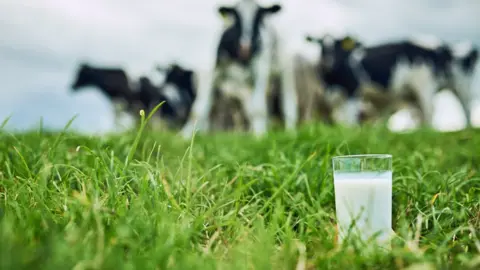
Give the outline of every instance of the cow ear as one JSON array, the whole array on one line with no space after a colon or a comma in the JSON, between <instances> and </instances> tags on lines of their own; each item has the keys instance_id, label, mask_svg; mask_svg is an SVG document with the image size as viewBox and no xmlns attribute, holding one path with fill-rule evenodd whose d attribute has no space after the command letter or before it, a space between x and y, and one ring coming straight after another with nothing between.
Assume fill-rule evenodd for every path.
<instances>
[{"instance_id":1,"label":"cow ear","mask_svg":"<svg viewBox=\"0 0 480 270\"><path fill-rule=\"evenodd\" d=\"M223 17L225 17L232 14L234 12L234 8L225 6L219 6L218 9L218 13Z\"/></svg>"},{"instance_id":2,"label":"cow ear","mask_svg":"<svg viewBox=\"0 0 480 270\"><path fill-rule=\"evenodd\" d=\"M479 52L477 48L473 48L469 55L469 58L473 60L472 61L476 62L478 58Z\"/></svg>"},{"instance_id":3,"label":"cow ear","mask_svg":"<svg viewBox=\"0 0 480 270\"><path fill-rule=\"evenodd\" d=\"M341 42L342 49L346 51L350 51L362 45L350 36L346 36L346 38L345 36Z\"/></svg>"},{"instance_id":4,"label":"cow ear","mask_svg":"<svg viewBox=\"0 0 480 270\"><path fill-rule=\"evenodd\" d=\"M464 56L460 58L463 66L464 65L466 69L473 69L476 65L477 60L478 62L478 49L474 47L470 49L470 52L469 52Z\"/></svg>"},{"instance_id":5,"label":"cow ear","mask_svg":"<svg viewBox=\"0 0 480 270\"><path fill-rule=\"evenodd\" d=\"M86 62L83 61L79 63L79 68L82 69L87 69L91 66Z\"/></svg>"},{"instance_id":6,"label":"cow ear","mask_svg":"<svg viewBox=\"0 0 480 270\"><path fill-rule=\"evenodd\" d=\"M264 13L268 13L273 14L278 12L281 11L282 7L280 6L282 5L276 4L272 5L270 7L266 7L262 9Z\"/></svg>"},{"instance_id":7,"label":"cow ear","mask_svg":"<svg viewBox=\"0 0 480 270\"><path fill-rule=\"evenodd\" d=\"M233 15L235 11L234 8L225 6L220 6L218 9L218 11L222 18L225 25L229 26L230 25L234 22L233 21L232 15Z\"/></svg>"},{"instance_id":8,"label":"cow ear","mask_svg":"<svg viewBox=\"0 0 480 270\"><path fill-rule=\"evenodd\" d=\"M177 75L178 76L182 76L184 72L184 71L180 66L175 63L174 63L170 65L169 69L169 73L173 73Z\"/></svg>"}]
</instances>

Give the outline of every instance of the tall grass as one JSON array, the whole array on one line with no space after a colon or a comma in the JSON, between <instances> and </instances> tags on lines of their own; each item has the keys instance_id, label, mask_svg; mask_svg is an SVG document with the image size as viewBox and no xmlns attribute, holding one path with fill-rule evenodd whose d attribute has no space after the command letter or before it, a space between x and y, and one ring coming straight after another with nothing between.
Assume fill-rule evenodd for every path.
<instances>
[{"instance_id":1,"label":"tall grass","mask_svg":"<svg viewBox=\"0 0 480 270\"><path fill-rule=\"evenodd\" d=\"M83 136L70 132L48 132L42 129L22 134L0 132L0 269L406 269L480 269L480 132L473 130L444 134L423 130L408 134L393 134L382 128L366 127L359 130L319 125L304 126L294 134L271 132L266 138L256 139L247 135L222 134L212 135L198 135L190 142L181 140L173 133L156 133L145 129L101 137ZM391 252L383 252L368 243L349 241L342 245L335 243L335 215L331 160L332 156L357 153L391 153L394 159L393 206L393 228L397 234Z\"/></svg>"}]
</instances>

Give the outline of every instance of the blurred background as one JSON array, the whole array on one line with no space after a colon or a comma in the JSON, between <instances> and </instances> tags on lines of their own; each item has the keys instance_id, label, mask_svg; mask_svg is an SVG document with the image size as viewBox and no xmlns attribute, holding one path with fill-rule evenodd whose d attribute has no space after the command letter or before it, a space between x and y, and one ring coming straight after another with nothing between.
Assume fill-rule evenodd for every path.
<instances>
[{"instance_id":1,"label":"blurred background","mask_svg":"<svg viewBox=\"0 0 480 270\"><path fill-rule=\"evenodd\" d=\"M42 116L44 126L51 128L62 128L74 115L79 114L72 127L80 132L99 133L111 130L113 126L113 114L110 102L94 89L73 95L69 90L79 63L85 61L104 66L117 65L124 67L131 77L149 75L154 81L163 79L152 69L155 64L168 64L174 60L189 68L202 69L214 60L213 53L223 21L216 11L217 5L233 3L235 1L209 0L140 0L136 1L118 0L36 0L29 1L2 0L0 4L0 77L2 84L0 88L0 121L11 115L8 129L35 128ZM277 2L283 5L283 12L271 19L278 23L278 28L289 37L287 47L315 59L318 54L318 48L304 42L304 34L349 33L356 35L367 44L402 38L415 34L433 34L450 43L467 39L480 46L480 0L280 0L276 1L258 1L264 4ZM463 128L465 120L458 102L447 92L441 92L436 99L436 125L443 130ZM480 92L479 71L473 85ZM476 124L480 125L480 111L474 110Z\"/></svg>"}]
</instances>

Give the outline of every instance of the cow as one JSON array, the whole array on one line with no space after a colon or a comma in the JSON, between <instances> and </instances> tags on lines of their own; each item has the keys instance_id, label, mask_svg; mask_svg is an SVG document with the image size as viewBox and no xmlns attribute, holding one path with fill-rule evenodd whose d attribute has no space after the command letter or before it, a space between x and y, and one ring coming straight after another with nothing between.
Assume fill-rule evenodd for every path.
<instances>
[{"instance_id":1,"label":"cow","mask_svg":"<svg viewBox=\"0 0 480 270\"><path fill-rule=\"evenodd\" d=\"M217 86L225 94L224 96L218 95L215 97L218 101L213 106L211 115L212 127L213 130L227 130L244 131L248 126L246 119L245 112L242 108L241 104L248 101L251 90L251 82L252 78L251 73L246 70L238 63L232 63L223 70L222 79ZM295 79L295 88L297 92L298 106L297 105L298 124L302 124L320 120L331 123L330 113L328 105L324 100L323 94L324 94L323 88L316 78L314 66L308 59L300 54L295 54L293 59ZM269 118L275 122L281 123L285 121L282 112L282 103L281 78L275 76L270 84L267 93L267 109Z\"/></svg>"},{"instance_id":2,"label":"cow","mask_svg":"<svg viewBox=\"0 0 480 270\"><path fill-rule=\"evenodd\" d=\"M155 106L164 101L166 102L160 107L159 112L156 116L166 120L170 127L181 127L183 123L178 119L182 116L177 107L177 103L167 94L164 87L154 85L149 78L145 76L140 76L137 81L129 79L126 72L122 68L114 67L95 67L85 63L81 63L75 80L71 87L74 92L89 86L98 88L114 105L114 110L115 124L118 124L119 116L122 111L125 111L138 119L138 114L140 110L144 110L148 113Z\"/></svg>"},{"instance_id":3,"label":"cow","mask_svg":"<svg viewBox=\"0 0 480 270\"><path fill-rule=\"evenodd\" d=\"M250 129L257 136L264 135L267 131L268 120L267 97L267 89L270 83L271 76L281 76L283 101L282 107L285 120L285 126L287 130L293 130L297 123L297 100L292 63L283 48L283 44L276 32L266 20L268 16L278 13L281 9L281 5L261 6L254 0L240 0L233 6L219 6L218 11L220 15L230 18L232 22L223 32L219 41L216 52L216 60L213 68L204 76L199 76L199 90L187 122L181 132L183 138L190 138L195 130L195 126L200 131L208 130L210 125L209 114L215 101L215 89L223 90L216 87L222 79L222 73L232 64L238 64L250 74L252 79L252 90L248 98L248 102L241 102L248 119Z\"/></svg>"},{"instance_id":4,"label":"cow","mask_svg":"<svg viewBox=\"0 0 480 270\"><path fill-rule=\"evenodd\" d=\"M147 114L156 106L162 102L164 102L155 114L156 118L165 121L169 128L176 128L181 127L182 123L181 112L177 105L177 100L166 92L164 87L155 85L152 82L147 76L139 76L137 89L134 93L131 102L135 103L137 112L141 109L145 110Z\"/></svg>"},{"instance_id":5,"label":"cow","mask_svg":"<svg viewBox=\"0 0 480 270\"><path fill-rule=\"evenodd\" d=\"M112 102L114 106L114 112L115 122L117 125L120 113L124 110L133 110L134 107L132 102L133 98L132 85L126 73L123 69L110 67L106 68L102 67L95 67L86 63L81 63L78 68L76 78L71 87L72 91L76 92L87 87L97 87L102 93L102 94Z\"/></svg>"},{"instance_id":6,"label":"cow","mask_svg":"<svg viewBox=\"0 0 480 270\"><path fill-rule=\"evenodd\" d=\"M185 68L177 63L173 63L167 67L157 65L155 70L166 75L163 83L160 86L162 92L170 102L172 108L175 108L175 113L181 127L185 124L191 109L193 103L196 98L197 84L195 71Z\"/></svg>"},{"instance_id":7,"label":"cow","mask_svg":"<svg viewBox=\"0 0 480 270\"><path fill-rule=\"evenodd\" d=\"M335 38L328 34L320 38L306 35L306 41L320 45L320 58L317 63L316 68L317 77L322 84L325 90L325 97L331 109L332 116L336 122L340 122L346 124L353 124L357 123L358 113L360 106L359 90L360 82L354 73L348 62L353 49L361 47L361 43L348 36L341 38Z\"/></svg>"},{"instance_id":8,"label":"cow","mask_svg":"<svg viewBox=\"0 0 480 270\"><path fill-rule=\"evenodd\" d=\"M415 100L422 113L422 123L431 127L433 123L433 98L436 92L444 88L451 88L459 98L471 95L467 80L461 80L462 75L469 74L470 69L462 67L459 63L471 62L470 58L475 58L475 52L461 56L455 56L452 52L452 48L442 41L430 42L414 37L408 39L367 47L355 38L348 35L341 38L335 38L328 34L321 38L317 38L307 35L305 39L309 42L315 42L321 46L321 59L318 66L319 76L323 81L328 89L342 89L347 101L343 110L346 112L346 118L348 123L358 123L362 116L361 109L362 104L361 97L377 98L375 91L379 89L385 95L377 101L377 105L383 103L387 109L394 109L389 102L395 103L406 99ZM468 106L464 102L464 109L469 111Z\"/></svg>"}]
</instances>

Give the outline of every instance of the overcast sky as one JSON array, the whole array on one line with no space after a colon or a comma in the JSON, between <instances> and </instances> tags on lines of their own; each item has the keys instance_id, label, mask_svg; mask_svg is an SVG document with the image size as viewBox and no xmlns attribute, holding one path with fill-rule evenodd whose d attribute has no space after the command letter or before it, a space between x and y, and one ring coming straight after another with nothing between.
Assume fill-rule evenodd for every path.
<instances>
[{"instance_id":1,"label":"overcast sky","mask_svg":"<svg viewBox=\"0 0 480 270\"><path fill-rule=\"evenodd\" d=\"M0 119L13 115L9 126L13 128L26 128L34 126L42 116L46 125L55 128L62 128L75 114L80 114L73 124L75 128L88 132L104 131L112 128L112 109L106 99L94 89L73 96L68 88L72 81L77 66L80 61L89 61L96 65L122 65L133 78L144 73L162 79L152 69L155 63L168 63L175 60L188 67L200 69L213 60L212 54L222 21L215 9L220 4L227 4L235 1L189 0L139 0L135 2L124 0L43 0L26 1L2 0L0 4L0 37L0 78L3 84L0 90ZM283 12L271 18L288 38L287 47L311 57L317 57L317 48L303 41L304 34L347 33L355 34L367 44L371 44L393 38L402 38L412 34L434 34L447 41L452 42L469 39L480 45L479 19L480 0L397 0L335 0L282 0ZM458 122L458 108L453 106L436 117L445 121ZM275 1L260 1L265 4ZM440 102L450 102L445 99Z\"/></svg>"}]
</instances>

